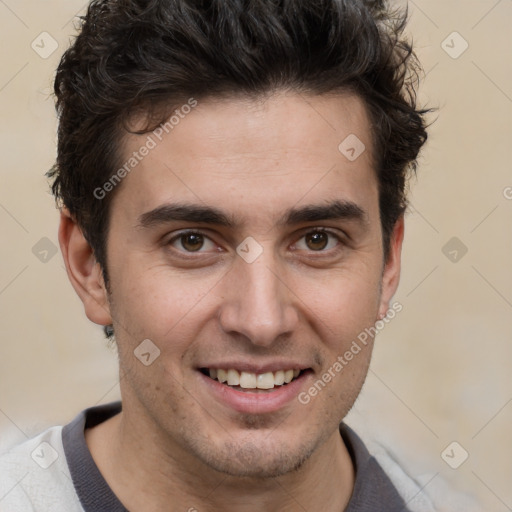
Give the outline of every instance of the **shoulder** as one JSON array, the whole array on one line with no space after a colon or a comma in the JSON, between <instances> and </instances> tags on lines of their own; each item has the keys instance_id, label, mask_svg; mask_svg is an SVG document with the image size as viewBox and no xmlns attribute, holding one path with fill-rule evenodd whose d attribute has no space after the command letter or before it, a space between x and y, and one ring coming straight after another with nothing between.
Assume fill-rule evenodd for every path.
<instances>
[{"instance_id":1,"label":"shoulder","mask_svg":"<svg viewBox=\"0 0 512 512\"><path fill-rule=\"evenodd\" d=\"M404 462L389 448L376 441L369 441L365 443L372 457L389 479L407 505L407 509L411 512L481 512L481 507L471 496L458 492L451 488L440 472L434 472L418 474L412 474L407 470Z\"/></svg>"},{"instance_id":2,"label":"shoulder","mask_svg":"<svg viewBox=\"0 0 512 512\"><path fill-rule=\"evenodd\" d=\"M65 512L82 512L82 508L77 504L75 494L62 444L62 427L53 427L0 455L0 512Z\"/></svg>"}]
</instances>

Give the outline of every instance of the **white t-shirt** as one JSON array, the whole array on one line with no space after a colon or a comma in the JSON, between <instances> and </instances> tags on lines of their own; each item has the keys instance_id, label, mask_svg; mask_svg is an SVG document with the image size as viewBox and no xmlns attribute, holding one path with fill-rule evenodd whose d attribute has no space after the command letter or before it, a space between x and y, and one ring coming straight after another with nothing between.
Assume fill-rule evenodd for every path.
<instances>
[{"instance_id":1,"label":"white t-shirt","mask_svg":"<svg viewBox=\"0 0 512 512\"><path fill-rule=\"evenodd\" d=\"M91 408L82 412L69 424L63 427L52 427L41 434L15 447L0 457L0 512L128 512L107 484L93 460L85 441L84 430L105 421L121 411L121 402L110 404ZM356 479L352 497L346 512L478 512L475 503L463 496L458 496L437 485L423 489L423 485L405 473L400 466L384 449L376 447L371 456L362 440L348 427L343 422L340 426L340 433L352 457L356 471Z\"/></svg>"}]
</instances>

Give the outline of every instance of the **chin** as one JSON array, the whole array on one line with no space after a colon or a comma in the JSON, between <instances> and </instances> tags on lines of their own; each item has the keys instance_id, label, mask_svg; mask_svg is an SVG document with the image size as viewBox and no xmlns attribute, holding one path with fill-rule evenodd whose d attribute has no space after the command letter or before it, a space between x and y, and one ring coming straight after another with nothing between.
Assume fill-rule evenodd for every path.
<instances>
[{"instance_id":1,"label":"chin","mask_svg":"<svg viewBox=\"0 0 512 512\"><path fill-rule=\"evenodd\" d=\"M265 447L256 445L249 441L244 443L230 443L221 451L223 455L219 456L219 450L208 450L207 457L201 457L207 466L223 474L238 478L257 479L268 479L283 476L292 472L298 471L311 456L316 449L316 445L299 445L295 446L281 445L278 449L270 443L266 443Z\"/></svg>"}]
</instances>

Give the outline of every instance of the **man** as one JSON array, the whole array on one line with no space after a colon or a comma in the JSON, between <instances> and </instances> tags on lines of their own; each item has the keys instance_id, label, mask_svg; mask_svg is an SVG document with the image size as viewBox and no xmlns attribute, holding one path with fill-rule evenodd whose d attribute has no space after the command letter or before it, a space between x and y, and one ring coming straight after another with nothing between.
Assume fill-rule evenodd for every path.
<instances>
[{"instance_id":1,"label":"man","mask_svg":"<svg viewBox=\"0 0 512 512\"><path fill-rule=\"evenodd\" d=\"M70 282L83 302L86 315L116 341L119 356L122 403L90 408L65 427L55 427L3 456L0 462L4 490L0 510L105 511L379 511L434 510L429 498L390 459L379 464L354 432L341 422L356 400L368 370L376 325L395 311L391 300L399 282L406 180L426 139L424 113L415 104L416 61L403 35L404 17L391 13L382 1L314 0L287 1L93 0L77 38L62 59L54 82L60 119L57 163L50 174L61 209L59 239Z\"/></svg>"}]
</instances>

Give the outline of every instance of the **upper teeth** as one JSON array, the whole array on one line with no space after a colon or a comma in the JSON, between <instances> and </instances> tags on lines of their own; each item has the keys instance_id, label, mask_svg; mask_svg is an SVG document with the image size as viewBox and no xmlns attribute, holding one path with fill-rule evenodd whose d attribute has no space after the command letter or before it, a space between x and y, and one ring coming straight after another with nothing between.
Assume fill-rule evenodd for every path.
<instances>
[{"instance_id":1,"label":"upper teeth","mask_svg":"<svg viewBox=\"0 0 512 512\"><path fill-rule=\"evenodd\" d=\"M226 383L232 386L239 386L246 389L271 389L277 386L289 383L294 378L298 376L301 371L297 369L281 370L274 372L269 372L258 374L244 371L240 372L234 369L209 369L209 374L212 379L215 379L222 383Z\"/></svg>"}]
</instances>

